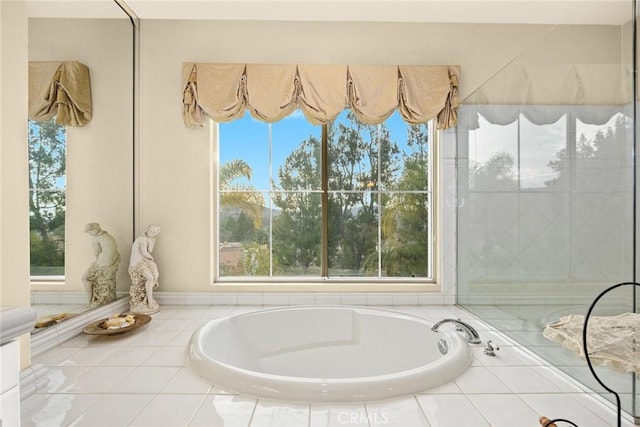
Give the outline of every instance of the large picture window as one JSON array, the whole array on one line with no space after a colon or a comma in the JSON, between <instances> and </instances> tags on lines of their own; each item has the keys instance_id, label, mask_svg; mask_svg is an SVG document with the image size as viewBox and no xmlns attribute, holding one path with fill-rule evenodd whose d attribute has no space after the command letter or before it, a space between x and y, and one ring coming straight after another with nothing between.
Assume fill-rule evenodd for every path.
<instances>
[{"instance_id":1,"label":"large picture window","mask_svg":"<svg viewBox=\"0 0 640 427\"><path fill-rule=\"evenodd\" d=\"M368 125L358 122L350 110L345 110L331 125L312 126L299 111L274 124L260 122L248 116L219 126L217 146L216 222L217 226L217 276L221 279L244 278L349 279L365 278L433 280L433 145L430 125L407 125L396 112L380 125Z\"/></svg>"},{"instance_id":2,"label":"large picture window","mask_svg":"<svg viewBox=\"0 0 640 427\"><path fill-rule=\"evenodd\" d=\"M29 204L30 226L30 271L32 278L55 279L64 277L65 229L66 150L66 131L65 126L57 125L54 120L44 122L36 121L29 121L29 134L28 138L29 152Z\"/></svg>"}]
</instances>

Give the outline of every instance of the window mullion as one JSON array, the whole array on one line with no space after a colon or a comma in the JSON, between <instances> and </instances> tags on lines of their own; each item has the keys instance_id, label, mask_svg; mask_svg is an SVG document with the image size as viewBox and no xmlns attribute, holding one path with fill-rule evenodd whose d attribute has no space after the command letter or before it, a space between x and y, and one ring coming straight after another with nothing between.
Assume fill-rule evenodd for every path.
<instances>
[{"instance_id":1,"label":"window mullion","mask_svg":"<svg viewBox=\"0 0 640 427\"><path fill-rule=\"evenodd\" d=\"M321 203L321 215L322 219L321 224L321 275L324 279L328 277L328 235L329 237L328 228L328 205L329 201L328 196L328 129L326 124L322 125L321 144L321 188L322 192Z\"/></svg>"}]
</instances>

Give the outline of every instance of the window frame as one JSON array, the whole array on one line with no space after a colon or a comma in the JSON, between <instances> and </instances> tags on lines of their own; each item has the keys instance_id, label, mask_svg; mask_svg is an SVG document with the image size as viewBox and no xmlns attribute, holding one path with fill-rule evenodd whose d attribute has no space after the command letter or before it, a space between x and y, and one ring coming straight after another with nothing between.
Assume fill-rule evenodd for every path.
<instances>
[{"instance_id":1,"label":"window frame","mask_svg":"<svg viewBox=\"0 0 640 427\"><path fill-rule=\"evenodd\" d=\"M31 198L31 192L38 192L61 193L65 196L64 210L66 214L67 203L66 201L67 189L67 170L68 142L67 127L60 125L64 130L65 158L64 188L55 187L50 189L31 188L31 186L28 187L29 198ZM66 259L63 267L65 274L57 275L32 275L30 271L29 278L30 284L35 285L65 285L66 282ZM32 126L32 122L36 124L40 122L36 120L32 120L28 119L28 126ZM30 174L31 172L30 163L32 158L27 159L29 164L28 168ZM28 151L30 147L30 140L28 136L27 142L28 148ZM66 237L65 235L64 243L65 247L63 252L66 252ZM29 238L31 238L31 228L29 231ZM50 120L53 120L51 121L55 122L55 118ZM32 215L30 210L29 217ZM66 215L65 216L65 225L66 223ZM31 245L29 245L30 250L31 252ZM31 261L30 263L30 269L31 271Z\"/></svg>"},{"instance_id":2,"label":"window frame","mask_svg":"<svg viewBox=\"0 0 640 427\"><path fill-rule=\"evenodd\" d=\"M256 291L263 290L267 287L274 291L399 291L441 291L440 277L441 229L441 205L440 148L441 133L437 128L435 120L429 121L429 144L430 164L428 170L429 188L424 193L428 195L430 204L429 215L430 226L428 230L428 265L431 277L407 277L369 276L346 277L340 276L220 276L220 257L218 236L220 235L220 198L218 172L221 165L219 160L220 136L220 124L209 118L210 160L210 254L210 284L221 290L233 290ZM327 125L322 125L323 151L328 147L325 140ZM377 194L388 194L402 191L382 190ZM328 196L328 191L324 189L319 193L324 197ZM323 211L323 223L326 222L326 216ZM327 263L323 262L323 273ZM271 128L269 128L269 138L271 138ZM326 150L322 156L326 158Z\"/></svg>"}]
</instances>

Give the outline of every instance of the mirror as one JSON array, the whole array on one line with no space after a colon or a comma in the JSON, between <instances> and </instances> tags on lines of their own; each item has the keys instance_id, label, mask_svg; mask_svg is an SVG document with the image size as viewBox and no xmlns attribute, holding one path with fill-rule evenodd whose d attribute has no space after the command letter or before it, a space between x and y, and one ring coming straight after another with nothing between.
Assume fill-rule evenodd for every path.
<instances>
[{"instance_id":1,"label":"mirror","mask_svg":"<svg viewBox=\"0 0 640 427\"><path fill-rule=\"evenodd\" d=\"M134 168L133 74L134 30L132 22L114 0L92 1L86 8L77 8L78 2L47 2L33 1L29 3L29 61L78 61L89 67L91 83L93 119L84 127L66 127L44 122L29 122L31 191L30 204L31 276L31 302L44 324L52 325L85 312L100 304L91 304L90 290L85 289L82 278L96 259L92 246L93 236L84 231L87 223L97 223L116 240L120 257L116 275L116 293L119 298L128 297L130 279L127 271L134 234L133 196ZM45 171L53 176L48 183L37 178Z\"/></svg>"}]
</instances>

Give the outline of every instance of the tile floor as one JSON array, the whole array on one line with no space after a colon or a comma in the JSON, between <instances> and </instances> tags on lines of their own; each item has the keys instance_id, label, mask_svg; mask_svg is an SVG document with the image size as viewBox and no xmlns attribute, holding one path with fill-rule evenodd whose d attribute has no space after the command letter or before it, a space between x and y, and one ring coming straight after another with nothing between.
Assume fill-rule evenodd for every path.
<instances>
[{"instance_id":1,"label":"tile floor","mask_svg":"<svg viewBox=\"0 0 640 427\"><path fill-rule=\"evenodd\" d=\"M481 318L489 325L493 325L518 342L524 344L529 350L538 355L592 390L603 390L588 368L584 360L571 351L548 339L543 336L543 331L547 323L558 320L562 316L573 314L585 314L589 306L577 306L534 305L518 306L513 305L493 306L470 306L464 307ZM594 368L602 381L618 393L621 399L622 408L628 413L632 413L634 388L631 374L620 373L606 367L595 366ZM615 315L625 312L632 311L630 307L612 306L605 306L603 312L594 311L594 315ZM606 394L602 395L611 402L615 402L613 394ZM640 380L636 385L637 390Z\"/></svg>"},{"instance_id":2,"label":"tile floor","mask_svg":"<svg viewBox=\"0 0 640 427\"><path fill-rule=\"evenodd\" d=\"M452 306L397 306L392 309L436 321L446 317L459 317L476 327L484 340L490 339L501 347L496 358L483 355L481 345L474 346L474 364L454 381L423 393L387 401L358 404L317 404L305 405L259 399L235 394L211 384L185 367L185 348L193 331L209 319L260 309L256 306L163 306L148 325L129 334L111 337L80 335L33 358L33 364L45 365L48 382L45 387L22 401L22 426L110 426L227 426L236 427L289 426L296 427L361 426L518 427L537 427L539 415L569 419L581 427L615 426L615 411L610 405L542 360L499 333L465 310ZM627 418L622 425L629 427L633 425Z\"/></svg>"}]
</instances>

